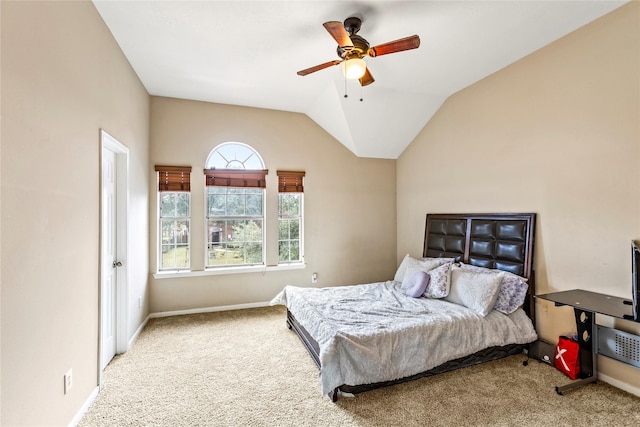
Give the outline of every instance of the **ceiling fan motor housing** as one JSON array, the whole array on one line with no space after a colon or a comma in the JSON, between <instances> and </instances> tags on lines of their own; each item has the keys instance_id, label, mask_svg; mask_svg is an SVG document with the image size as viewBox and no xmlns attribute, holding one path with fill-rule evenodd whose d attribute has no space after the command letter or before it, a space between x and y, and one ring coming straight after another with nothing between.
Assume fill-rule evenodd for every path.
<instances>
[{"instance_id":1,"label":"ceiling fan motor housing","mask_svg":"<svg viewBox=\"0 0 640 427\"><path fill-rule=\"evenodd\" d=\"M350 35L354 35L360 30L361 26L361 19L357 17L350 17L346 19L345 20L343 24L345 29Z\"/></svg>"},{"instance_id":2,"label":"ceiling fan motor housing","mask_svg":"<svg viewBox=\"0 0 640 427\"><path fill-rule=\"evenodd\" d=\"M370 46L369 42L360 36L355 34L350 36L353 46L344 47L338 46L337 49L337 53L339 57L344 59L348 59L352 57L363 57L368 51Z\"/></svg>"}]
</instances>

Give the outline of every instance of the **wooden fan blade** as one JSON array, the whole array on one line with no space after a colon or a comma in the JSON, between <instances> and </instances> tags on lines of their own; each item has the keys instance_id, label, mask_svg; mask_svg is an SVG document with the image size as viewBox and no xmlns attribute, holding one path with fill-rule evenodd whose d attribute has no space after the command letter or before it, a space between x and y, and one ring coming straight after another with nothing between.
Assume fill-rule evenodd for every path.
<instances>
[{"instance_id":1,"label":"wooden fan blade","mask_svg":"<svg viewBox=\"0 0 640 427\"><path fill-rule=\"evenodd\" d=\"M304 76L323 69L327 68L331 66L336 65L342 62L341 60L334 60L318 65L297 72L297 75Z\"/></svg>"},{"instance_id":2,"label":"wooden fan blade","mask_svg":"<svg viewBox=\"0 0 640 427\"><path fill-rule=\"evenodd\" d=\"M365 70L365 74L359 79L361 86L366 86L374 82L375 80L371 74L368 67Z\"/></svg>"},{"instance_id":3,"label":"wooden fan blade","mask_svg":"<svg viewBox=\"0 0 640 427\"><path fill-rule=\"evenodd\" d=\"M420 39L418 35L414 35L408 37L379 45L373 47L369 49L368 54L369 56L374 57L387 54L418 48L420 45Z\"/></svg>"},{"instance_id":4,"label":"wooden fan blade","mask_svg":"<svg viewBox=\"0 0 640 427\"><path fill-rule=\"evenodd\" d=\"M330 21L323 24L325 28L331 35L340 47L353 47L353 44L351 40L349 35L344 27L343 23L336 21Z\"/></svg>"}]
</instances>

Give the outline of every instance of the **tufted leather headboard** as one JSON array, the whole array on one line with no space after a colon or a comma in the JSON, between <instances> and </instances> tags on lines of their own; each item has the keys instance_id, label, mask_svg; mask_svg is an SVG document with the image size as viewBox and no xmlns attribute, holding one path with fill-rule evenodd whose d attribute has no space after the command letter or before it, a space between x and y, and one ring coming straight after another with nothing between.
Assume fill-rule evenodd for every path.
<instances>
[{"instance_id":1,"label":"tufted leather headboard","mask_svg":"<svg viewBox=\"0 0 640 427\"><path fill-rule=\"evenodd\" d=\"M536 213L490 213L488 214L427 214L426 221L423 256L455 258L458 262L511 272L528 279L529 289L529 296L523 307L529 316L534 322L534 307L535 283L533 262Z\"/></svg>"}]
</instances>

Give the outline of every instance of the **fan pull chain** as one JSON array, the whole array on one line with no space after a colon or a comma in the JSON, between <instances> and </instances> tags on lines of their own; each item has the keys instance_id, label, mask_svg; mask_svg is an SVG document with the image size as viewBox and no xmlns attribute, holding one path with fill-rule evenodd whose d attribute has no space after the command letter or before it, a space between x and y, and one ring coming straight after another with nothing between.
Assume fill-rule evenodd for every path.
<instances>
[{"instance_id":1,"label":"fan pull chain","mask_svg":"<svg viewBox=\"0 0 640 427\"><path fill-rule=\"evenodd\" d=\"M345 81L344 92L345 90L344 98L348 98L347 87L347 79L343 80ZM360 98L360 102L363 102L363 88L364 87L360 86L361 92Z\"/></svg>"},{"instance_id":2,"label":"fan pull chain","mask_svg":"<svg viewBox=\"0 0 640 427\"><path fill-rule=\"evenodd\" d=\"M347 93L347 79L344 79L344 97L347 98L350 96ZM364 97L362 94L363 90L361 85L360 88L360 102L364 101Z\"/></svg>"}]
</instances>

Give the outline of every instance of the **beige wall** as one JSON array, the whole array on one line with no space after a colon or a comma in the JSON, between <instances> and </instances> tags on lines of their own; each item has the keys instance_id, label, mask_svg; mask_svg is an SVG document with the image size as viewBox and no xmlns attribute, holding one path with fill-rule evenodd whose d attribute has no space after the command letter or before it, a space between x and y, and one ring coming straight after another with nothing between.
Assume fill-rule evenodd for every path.
<instances>
[{"instance_id":1,"label":"beige wall","mask_svg":"<svg viewBox=\"0 0 640 427\"><path fill-rule=\"evenodd\" d=\"M67 425L95 390L98 372L99 128L107 131L130 149L129 338L150 312L266 302L286 284L309 286L311 272L319 272L319 286L377 281L390 277L404 253L420 254L426 213L452 211L533 211L539 214L537 245L538 293L580 287L627 297L630 291L629 240L640 237L640 79L640 5L630 4L451 97L398 161L357 158L304 115L154 97L150 99L91 3L87 2L0 2L2 111L0 189L1 237L1 354L0 425ZM193 203L192 250L204 248L204 222L197 217L204 210L202 168L210 150L220 143L233 140L248 143L259 151L269 169L267 194L269 263L275 263L276 169L305 169L306 270L149 280L156 267L156 203L154 163L193 165ZM540 334L549 340L573 327L571 310L538 304ZM603 359L602 371L612 378L639 388L637 370ZM74 373L74 388L64 396L61 377L71 367ZM193 268L202 268L204 257L192 256ZM635 329L626 322L616 322L619 328ZM145 301L141 310L136 307L139 295Z\"/></svg>"},{"instance_id":2,"label":"beige wall","mask_svg":"<svg viewBox=\"0 0 640 427\"><path fill-rule=\"evenodd\" d=\"M157 97L151 97L151 160L149 168L152 207L150 216L151 254L150 270L155 273L157 244L153 236L157 236L155 179L154 164L192 165L191 265L193 270L204 270L204 177L202 171L209 153L220 143L234 141L250 144L262 157L268 170L266 207L267 219L267 265L277 264L277 170L305 170L304 186L305 256L307 265L305 269L262 273L234 274L166 279L151 279L151 312L158 312L268 302L286 285L311 286L311 274L317 271L319 279L317 286L332 286L390 279L396 267L395 160L359 159L307 117L301 114Z\"/></svg>"},{"instance_id":3,"label":"beige wall","mask_svg":"<svg viewBox=\"0 0 640 427\"><path fill-rule=\"evenodd\" d=\"M91 2L15 2L1 1L2 150L1 185L2 256L1 347L2 392L0 425L68 425L96 388L98 376L98 288L100 171L99 130L104 129L130 149L130 207L129 227L131 232L129 281L131 298L147 294L148 262L148 143L149 97L120 50ZM148 313L144 308L130 314L128 329L131 336ZM70 367L73 371L73 387L66 396L63 392L63 375Z\"/></svg>"},{"instance_id":4,"label":"beige wall","mask_svg":"<svg viewBox=\"0 0 640 427\"><path fill-rule=\"evenodd\" d=\"M537 293L579 288L630 298L631 294L630 240L640 238L640 4L625 6L452 96L397 161L398 209L398 260L407 252L418 255L421 250L426 212L538 212L536 240ZM542 337L554 341L560 333L575 330L572 310L538 302L538 331ZM640 388L640 375L621 363L605 361L601 373ZM620 328L637 329L637 325L621 321Z\"/></svg>"}]
</instances>

